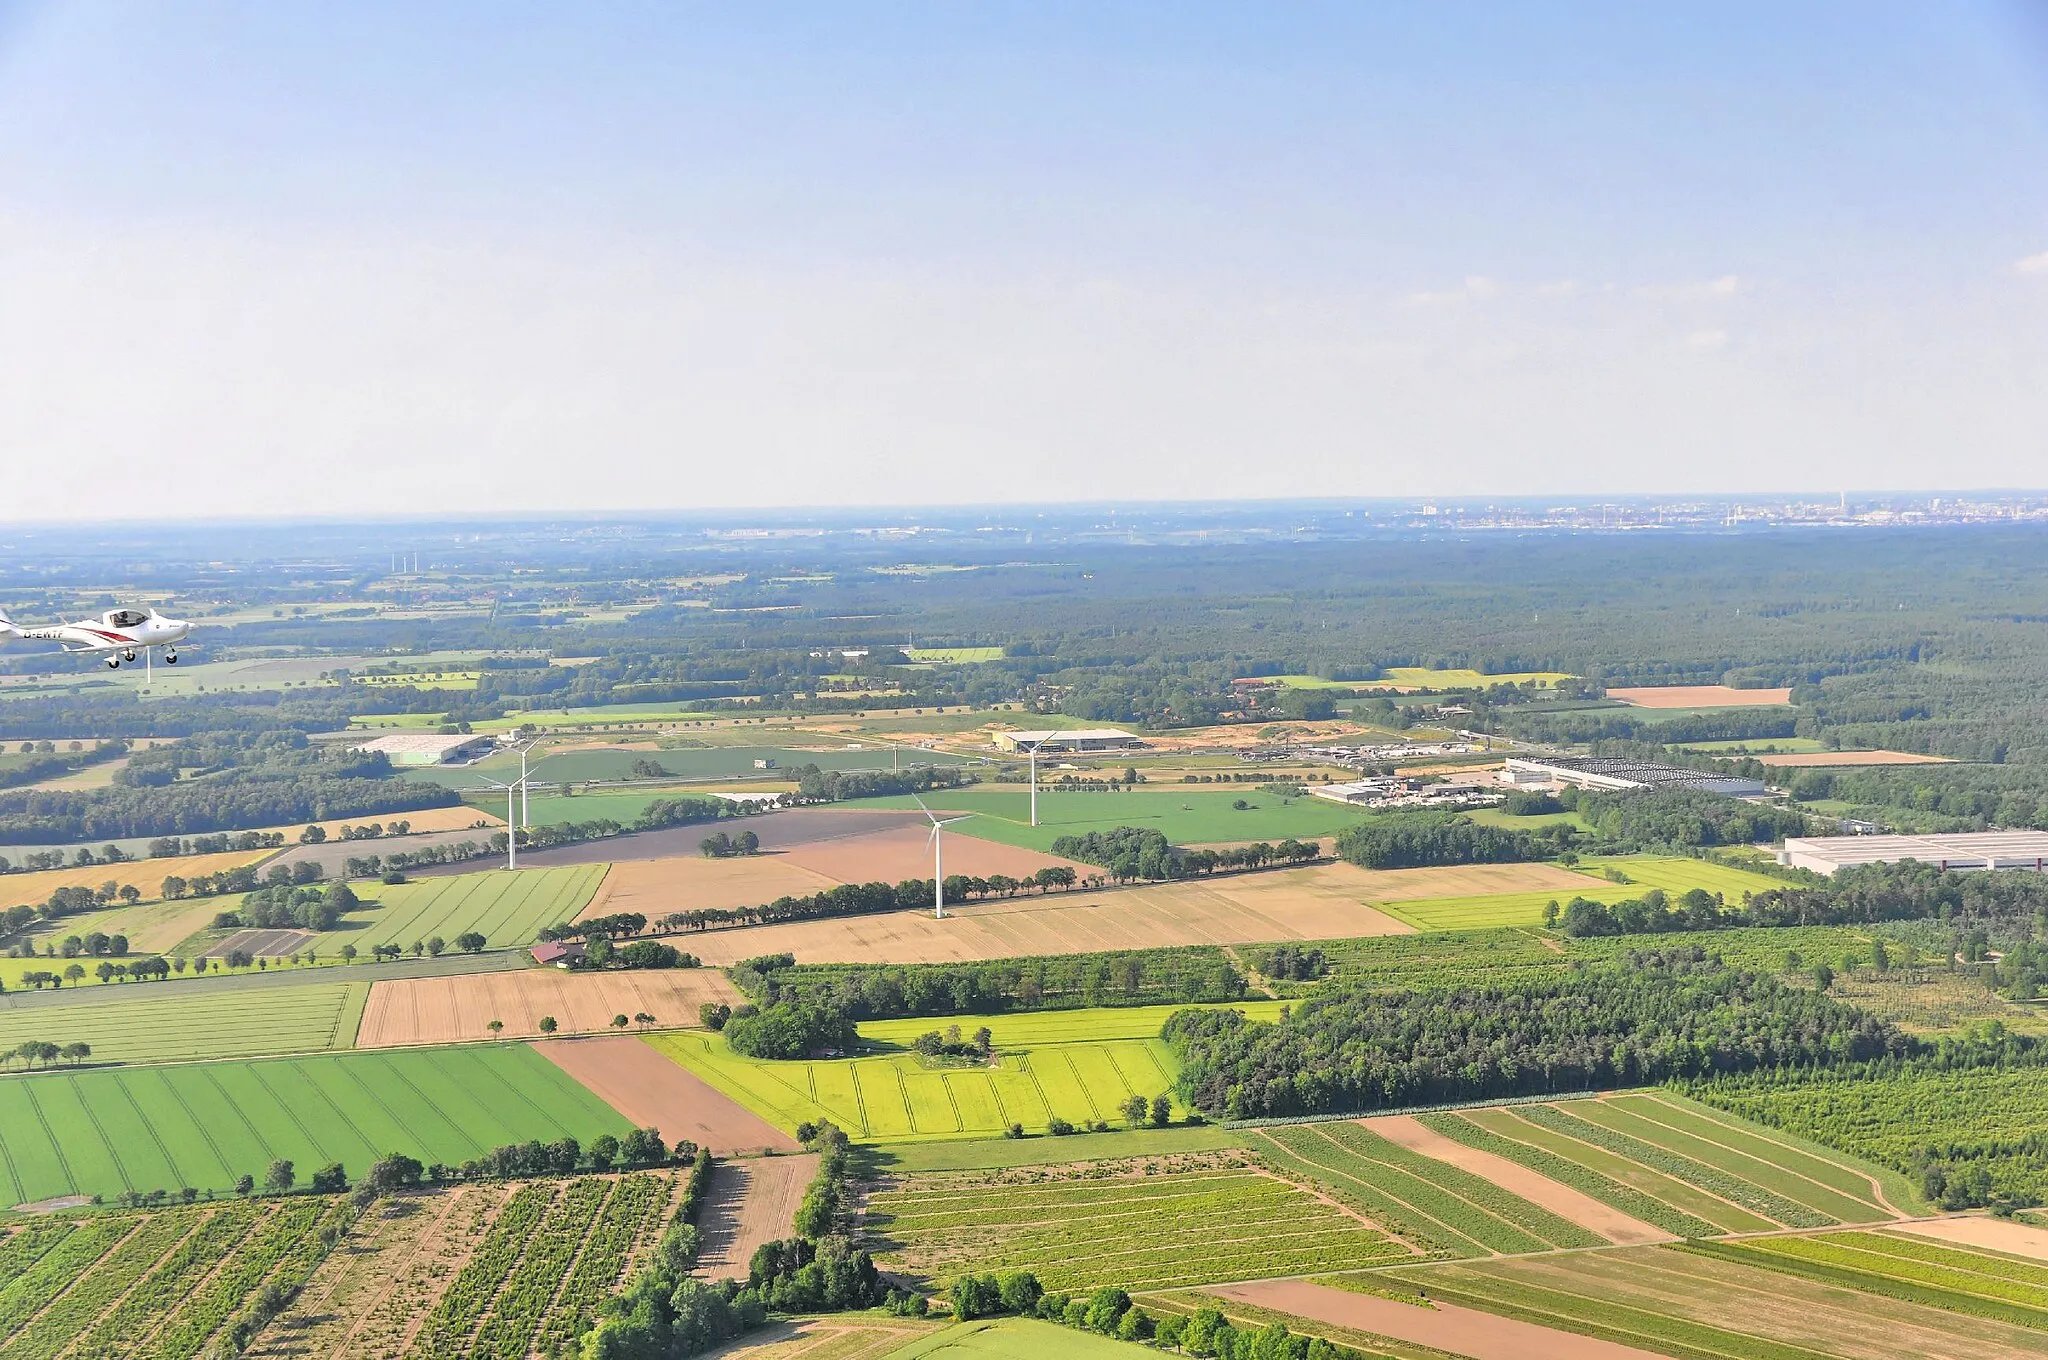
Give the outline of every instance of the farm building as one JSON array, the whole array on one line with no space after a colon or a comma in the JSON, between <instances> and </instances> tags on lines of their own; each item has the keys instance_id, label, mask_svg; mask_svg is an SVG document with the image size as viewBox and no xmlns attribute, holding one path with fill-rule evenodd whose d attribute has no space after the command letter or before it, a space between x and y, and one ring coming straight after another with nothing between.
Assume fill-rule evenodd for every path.
<instances>
[{"instance_id":1,"label":"farm building","mask_svg":"<svg viewBox=\"0 0 2048 1360\"><path fill-rule=\"evenodd\" d=\"M1654 789L1679 789L1705 791L1739 797L1763 794L1766 786L1759 780L1620 758L1568 757L1508 758L1500 781L1519 788L1572 786L1607 791Z\"/></svg>"},{"instance_id":2,"label":"farm building","mask_svg":"<svg viewBox=\"0 0 2048 1360\"><path fill-rule=\"evenodd\" d=\"M569 968L582 961L586 956L585 948L581 943L573 942L562 943L548 942L535 945L529 951L536 962L544 966L551 965L560 968Z\"/></svg>"},{"instance_id":3,"label":"farm building","mask_svg":"<svg viewBox=\"0 0 2048 1360\"><path fill-rule=\"evenodd\" d=\"M1146 743L1132 734L1117 729L1077 729L1065 731L1016 731L995 733L995 744L999 749L1016 752L1077 753L1143 749Z\"/></svg>"},{"instance_id":4,"label":"farm building","mask_svg":"<svg viewBox=\"0 0 2048 1360\"><path fill-rule=\"evenodd\" d=\"M1844 866L1912 860L1950 870L2022 869L2039 871L2048 866L2048 831L2001 831L1993 832L1915 835L1856 835L1786 839L1779 855L1782 864L1831 875Z\"/></svg>"},{"instance_id":5,"label":"farm building","mask_svg":"<svg viewBox=\"0 0 2048 1360\"><path fill-rule=\"evenodd\" d=\"M385 734L356 744L354 749L385 754L393 765L420 766L460 763L484 754L493 746L493 739L487 735L447 734L415 732Z\"/></svg>"}]
</instances>

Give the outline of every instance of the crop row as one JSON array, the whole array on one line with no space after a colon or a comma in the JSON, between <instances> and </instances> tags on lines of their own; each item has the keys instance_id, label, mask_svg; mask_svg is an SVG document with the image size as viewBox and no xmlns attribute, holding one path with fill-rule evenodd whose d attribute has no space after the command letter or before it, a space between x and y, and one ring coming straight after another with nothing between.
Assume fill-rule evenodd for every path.
<instances>
[{"instance_id":1,"label":"crop row","mask_svg":"<svg viewBox=\"0 0 2048 1360\"><path fill-rule=\"evenodd\" d=\"M1454 1267L1411 1276L1413 1282L1425 1287L1431 1298L1647 1350L1681 1360L1820 1360L1820 1353L1797 1345L1783 1344L1658 1312L1651 1312L1618 1303L1563 1293Z\"/></svg>"},{"instance_id":2,"label":"crop row","mask_svg":"<svg viewBox=\"0 0 2048 1360\"><path fill-rule=\"evenodd\" d=\"M1806 1239L1773 1240L1736 1243L1692 1244L1699 1251L1833 1285L2035 1329L2048 1330L2048 1307L2039 1302L2040 1291L1987 1277L1973 1279L1955 1272Z\"/></svg>"},{"instance_id":3,"label":"crop row","mask_svg":"<svg viewBox=\"0 0 2048 1360\"><path fill-rule=\"evenodd\" d=\"M2007 1301L2048 1312L2048 1290L2036 1284L2005 1279L1969 1268L1912 1259L1861 1246L1848 1235L1805 1238L1764 1239L1755 1244L1759 1249L1777 1254L1865 1271L1904 1281Z\"/></svg>"},{"instance_id":4,"label":"crop row","mask_svg":"<svg viewBox=\"0 0 2048 1360\"><path fill-rule=\"evenodd\" d=\"M68 1236L0 1292L0 1336L11 1336L137 1226L135 1219L107 1219L87 1224Z\"/></svg>"},{"instance_id":5,"label":"crop row","mask_svg":"<svg viewBox=\"0 0 2048 1360\"><path fill-rule=\"evenodd\" d=\"M1583 1101L1574 1103L1573 1116L1679 1155L1692 1158L1835 1221L1859 1223L1894 1217L1876 1206L1868 1180L1859 1178L1860 1194L1837 1190L1820 1178L1795 1171L1783 1163L1796 1160L1816 1161L1792 1150L1772 1148L1768 1154L1736 1146L1746 1137L1739 1131L1717 1128L1708 1134L1680 1127L1661 1112L1679 1113L1657 1101L1637 1098L1620 1101ZM1824 1171L1838 1177L1849 1174L1839 1165L1829 1164Z\"/></svg>"},{"instance_id":6,"label":"crop row","mask_svg":"<svg viewBox=\"0 0 2048 1360\"><path fill-rule=\"evenodd\" d=\"M591 1229L575 1265L547 1313L542 1332L533 1349L542 1354L557 1354L569 1346L625 1273L631 1250L651 1219L657 1217L667 1201L669 1183L665 1177L638 1172L620 1179Z\"/></svg>"},{"instance_id":7,"label":"crop row","mask_svg":"<svg viewBox=\"0 0 2048 1360\"><path fill-rule=\"evenodd\" d=\"M246 1236L268 1206L239 1202L223 1208L206 1219L113 1306L99 1316L78 1344L83 1353L94 1357L127 1355L174 1308L206 1274Z\"/></svg>"},{"instance_id":8,"label":"crop row","mask_svg":"<svg viewBox=\"0 0 2048 1360\"><path fill-rule=\"evenodd\" d=\"M956 1175L919 1178L887 1193L892 1201L913 1206L933 1205L935 1213L963 1201L980 1207L1003 1207L1051 1202L1062 1206L1083 1201L1081 1197L1095 1190L1121 1198L1166 1197L1183 1193L1190 1187L1220 1189L1271 1182L1254 1170L1235 1169L1221 1172L1174 1172L1169 1175L1138 1178L1072 1178L1030 1185L986 1186Z\"/></svg>"},{"instance_id":9,"label":"crop row","mask_svg":"<svg viewBox=\"0 0 2048 1360\"><path fill-rule=\"evenodd\" d=\"M1403 1221L1421 1235L1421 1240L1461 1255L1495 1252L1508 1254L1541 1251L1553 1244L1520 1226L1486 1212L1448 1188L1458 1170L1430 1159L1418 1166L1399 1166L1393 1156L1374 1155L1391 1145L1355 1125L1315 1125L1273 1131L1292 1153L1325 1175L1338 1178L1331 1188L1340 1194L1349 1187L1363 1202L1376 1197L1382 1209L1402 1213ZM1592 1245L1569 1236L1568 1245Z\"/></svg>"},{"instance_id":10,"label":"crop row","mask_svg":"<svg viewBox=\"0 0 2048 1360\"><path fill-rule=\"evenodd\" d=\"M201 1215L195 1211L175 1211L151 1216L48 1305L38 1316L0 1348L0 1357L16 1360L53 1355L63 1349L197 1225Z\"/></svg>"},{"instance_id":11,"label":"crop row","mask_svg":"<svg viewBox=\"0 0 2048 1360\"><path fill-rule=\"evenodd\" d=\"M528 1352L530 1339L567 1273L609 1191L610 1181L586 1176L570 1183L553 1204L494 1299L490 1312L482 1321L469 1352L473 1360L521 1360Z\"/></svg>"},{"instance_id":12,"label":"crop row","mask_svg":"<svg viewBox=\"0 0 2048 1360\"><path fill-rule=\"evenodd\" d=\"M1261 1176L1253 1184L1229 1190L1200 1192L1174 1196L1098 1198L1068 1204L1056 1200L1025 1206L1016 1205L956 1210L941 1214L905 1214L886 1196L876 1196L873 1207L899 1226L928 1231L955 1228L1034 1222L1200 1216L1242 1209L1269 1210L1293 1202L1297 1193L1276 1180Z\"/></svg>"},{"instance_id":13,"label":"crop row","mask_svg":"<svg viewBox=\"0 0 2048 1360\"><path fill-rule=\"evenodd\" d=\"M319 1200L289 1202L268 1218L222 1265L218 1273L182 1305L161 1330L149 1350L152 1360L185 1360L197 1354L206 1342L287 1255L306 1241L324 1206Z\"/></svg>"},{"instance_id":14,"label":"crop row","mask_svg":"<svg viewBox=\"0 0 2048 1360\"><path fill-rule=\"evenodd\" d=\"M1169 1282L1196 1283L1296 1274L1366 1265L1408 1257L1406 1250L1377 1233L1355 1226L1298 1233L1265 1233L1243 1241L1220 1240L1209 1234L1193 1233L1181 1238L1134 1243L1117 1250L1082 1251L1073 1244L1046 1244L1030 1238L1008 1242L1002 1251L976 1254L970 1268L980 1271L1033 1267L1045 1288L1059 1290L1113 1284L1129 1289L1165 1287Z\"/></svg>"},{"instance_id":15,"label":"crop row","mask_svg":"<svg viewBox=\"0 0 2048 1360\"><path fill-rule=\"evenodd\" d=\"M1455 1113L1437 1113L1418 1116L1418 1121L1431 1130L1470 1147L1506 1158L1656 1227L1684 1238L1716 1237L1721 1230L1658 1199L1553 1152L1497 1134Z\"/></svg>"},{"instance_id":16,"label":"crop row","mask_svg":"<svg viewBox=\"0 0 2048 1360\"><path fill-rule=\"evenodd\" d=\"M1301 1213L1261 1216L1227 1224L1198 1219L1134 1224L1121 1233L1106 1233L1095 1224L1023 1225L993 1233L952 1234L924 1240L938 1248L956 1244L974 1258L1009 1264L1091 1255L1097 1256L1170 1244L1179 1248L1199 1250L1206 1244L1233 1240L1274 1241L1305 1234L1381 1240L1383 1235L1313 1201L1304 1201Z\"/></svg>"},{"instance_id":17,"label":"crop row","mask_svg":"<svg viewBox=\"0 0 2048 1360\"><path fill-rule=\"evenodd\" d=\"M1840 1221L1727 1172L1635 1137L1576 1117L1554 1106L1530 1105L1517 1112L1537 1125L1607 1150L1730 1201L1792 1228L1832 1226Z\"/></svg>"},{"instance_id":18,"label":"crop row","mask_svg":"<svg viewBox=\"0 0 2048 1360\"><path fill-rule=\"evenodd\" d=\"M73 1231L73 1225L59 1220L40 1220L15 1230L0 1240L0 1290L4 1288L64 1239Z\"/></svg>"},{"instance_id":19,"label":"crop row","mask_svg":"<svg viewBox=\"0 0 2048 1360\"><path fill-rule=\"evenodd\" d=\"M1554 1247L1587 1247L1608 1245L1607 1240L1465 1169L1404 1148L1352 1122L1324 1126L1326 1132L1357 1156L1437 1186L1486 1214ZM1483 1216L1469 1220L1476 1226L1487 1226Z\"/></svg>"},{"instance_id":20,"label":"crop row","mask_svg":"<svg viewBox=\"0 0 2048 1360\"><path fill-rule=\"evenodd\" d=\"M553 1197L554 1187L548 1182L530 1182L514 1193L485 1237L425 1320L410 1353L415 1360L452 1360L466 1350L466 1341L490 1306L498 1288L517 1261L526 1242L541 1221Z\"/></svg>"},{"instance_id":21,"label":"crop row","mask_svg":"<svg viewBox=\"0 0 2048 1360\"><path fill-rule=\"evenodd\" d=\"M2048 1265L2011 1257L1941 1245L1920 1238L1894 1233L1849 1232L1827 1235L1820 1240L1847 1245L1893 1257L1945 1266L2037 1287L2048 1296Z\"/></svg>"},{"instance_id":22,"label":"crop row","mask_svg":"<svg viewBox=\"0 0 2048 1360\"><path fill-rule=\"evenodd\" d=\"M1664 1095L1641 1095L1616 1098L1605 1102L1611 1107L1685 1135L1705 1139L1818 1184L1867 1207L1875 1216L1888 1217L1873 1195L1870 1170L1849 1165L1815 1147L1802 1147L1782 1134L1771 1138L1758 1129L1741 1127L1678 1098Z\"/></svg>"},{"instance_id":23,"label":"crop row","mask_svg":"<svg viewBox=\"0 0 2048 1360\"><path fill-rule=\"evenodd\" d=\"M1382 1188L1374 1179L1342 1169L1340 1156L1310 1158L1307 1154L1296 1154L1288 1144L1277 1141L1264 1151L1269 1159L1299 1178L1322 1186L1329 1194L1434 1257L1465 1257L1489 1255L1489 1249ZM1282 1131L1268 1130L1269 1137Z\"/></svg>"}]
</instances>

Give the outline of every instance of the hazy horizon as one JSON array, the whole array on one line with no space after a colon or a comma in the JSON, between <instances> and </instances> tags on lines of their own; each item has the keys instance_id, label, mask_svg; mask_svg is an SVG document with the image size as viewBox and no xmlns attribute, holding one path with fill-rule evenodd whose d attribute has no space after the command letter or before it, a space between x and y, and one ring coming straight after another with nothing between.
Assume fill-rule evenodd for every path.
<instances>
[{"instance_id":1,"label":"hazy horizon","mask_svg":"<svg viewBox=\"0 0 2048 1360\"><path fill-rule=\"evenodd\" d=\"M1249 499L1594 497L1988 491L2039 481L2048 430L2048 28L2031 5L1989 0L1936 10L1914 5L1369 9L1311 4L1270 11L1120 7L481 7L0 6L0 438L11 520L641 513Z\"/></svg>"}]
</instances>

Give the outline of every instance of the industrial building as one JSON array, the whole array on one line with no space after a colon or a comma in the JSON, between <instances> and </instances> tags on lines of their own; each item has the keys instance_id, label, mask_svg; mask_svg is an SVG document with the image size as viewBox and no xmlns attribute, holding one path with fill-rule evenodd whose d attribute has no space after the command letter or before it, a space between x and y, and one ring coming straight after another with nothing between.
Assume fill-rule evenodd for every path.
<instances>
[{"instance_id":1,"label":"industrial building","mask_svg":"<svg viewBox=\"0 0 2048 1360\"><path fill-rule=\"evenodd\" d=\"M383 735L353 744L355 749L384 754L394 766L425 766L463 763L489 752L495 741L488 735L446 734L419 732L405 732Z\"/></svg>"},{"instance_id":2,"label":"industrial building","mask_svg":"<svg viewBox=\"0 0 2048 1360\"><path fill-rule=\"evenodd\" d=\"M1921 835L1855 835L1786 839L1778 856L1782 864L1831 876L1844 866L1912 860L1949 870L2021 869L2039 871L2048 865L2048 831L1998 831L1994 832Z\"/></svg>"},{"instance_id":3,"label":"industrial building","mask_svg":"<svg viewBox=\"0 0 2048 1360\"><path fill-rule=\"evenodd\" d=\"M995 733L995 745L1002 750L1022 753L1035 750L1042 754L1057 753L1065 754L1143 749L1146 745L1141 739L1127 732L1113 729L1076 729L1061 731L1012 731Z\"/></svg>"},{"instance_id":4,"label":"industrial building","mask_svg":"<svg viewBox=\"0 0 2048 1360\"><path fill-rule=\"evenodd\" d=\"M1763 794L1767 788L1761 780L1621 758L1588 756L1561 756L1534 758L1508 758L1500 781L1515 788L1555 788L1567 785L1602 791L1657 790L1682 789L1745 797Z\"/></svg>"}]
</instances>

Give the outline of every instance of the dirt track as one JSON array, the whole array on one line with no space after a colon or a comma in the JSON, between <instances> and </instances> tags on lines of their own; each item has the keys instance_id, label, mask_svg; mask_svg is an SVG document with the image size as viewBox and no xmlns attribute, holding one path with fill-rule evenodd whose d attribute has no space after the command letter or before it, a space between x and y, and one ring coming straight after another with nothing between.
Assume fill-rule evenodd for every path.
<instances>
[{"instance_id":1,"label":"dirt track","mask_svg":"<svg viewBox=\"0 0 2048 1360\"><path fill-rule=\"evenodd\" d=\"M820 1160L814 1155L766 1157L720 1162L715 1169L710 1191L699 1220L703 1238L698 1269L712 1279L746 1279L752 1255L760 1245L790 1236L796 1211Z\"/></svg>"},{"instance_id":2,"label":"dirt track","mask_svg":"<svg viewBox=\"0 0 2048 1360\"><path fill-rule=\"evenodd\" d=\"M1675 1240L1673 1235L1625 1214L1582 1193L1498 1155L1470 1147L1437 1133L1409 1116L1383 1116L1360 1121L1366 1128L1409 1150L1457 1166L1617 1244L1634 1245Z\"/></svg>"},{"instance_id":3,"label":"dirt track","mask_svg":"<svg viewBox=\"0 0 2048 1360\"><path fill-rule=\"evenodd\" d=\"M535 1036L541 1016L553 1016L563 1034L607 1032L614 1015L653 1014L661 1026L694 1025L699 1007L708 1000L738 1004L743 998L722 974L712 969L689 969L570 972L557 969L529 969L505 972L377 981L373 984L356 1042L361 1048ZM495 1018L505 1026L496 1036L486 1026Z\"/></svg>"},{"instance_id":4,"label":"dirt track","mask_svg":"<svg viewBox=\"0 0 2048 1360\"><path fill-rule=\"evenodd\" d=\"M667 1140L688 1139L721 1154L755 1152L772 1148L779 1152L796 1152L800 1146L794 1140L633 1036L541 1041L532 1046L638 1126L658 1128Z\"/></svg>"},{"instance_id":5,"label":"dirt track","mask_svg":"<svg viewBox=\"0 0 2048 1360\"><path fill-rule=\"evenodd\" d=\"M1300 1280L1275 1280L1213 1288L1207 1292L1246 1304L1433 1347L1476 1360L1664 1360L1656 1353L1439 1302L1434 1309L1327 1287Z\"/></svg>"}]
</instances>

